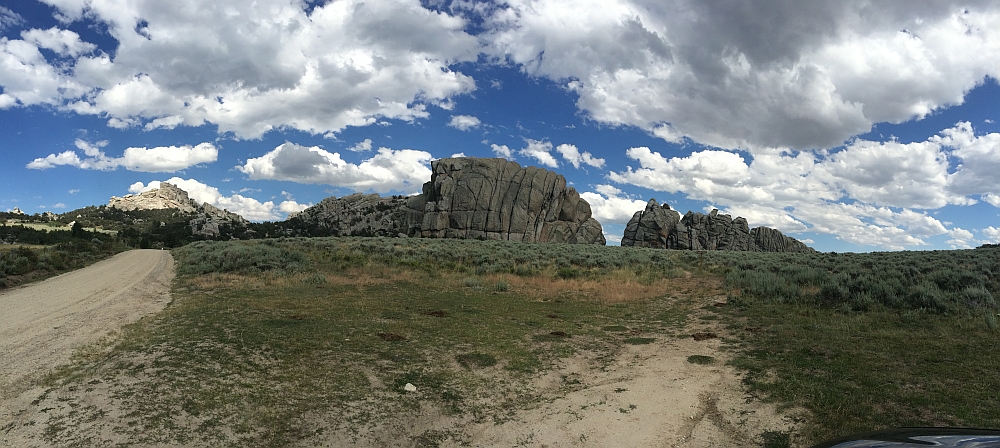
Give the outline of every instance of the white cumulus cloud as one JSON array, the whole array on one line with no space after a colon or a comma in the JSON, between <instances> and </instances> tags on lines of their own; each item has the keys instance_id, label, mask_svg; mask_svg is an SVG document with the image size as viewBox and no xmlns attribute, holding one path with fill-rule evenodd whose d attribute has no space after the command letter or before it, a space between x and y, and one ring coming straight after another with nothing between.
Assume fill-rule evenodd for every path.
<instances>
[{"instance_id":1,"label":"white cumulus cloud","mask_svg":"<svg viewBox=\"0 0 1000 448\"><path fill-rule=\"evenodd\" d=\"M460 130L465 131L478 127L481 123L479 119L475 116L461 115L452 116L448 126L453 127Z\"/></svg>"},{"instance_id":2,"label":"white cumulus cloud","mask_svg":"<svg viewBox=\"0 0 1000 448\"><path fill-rule=\"evenodd\" d=\"M426 8L417 0L344 0L317 5L285 0L191 0L173 8L154 0L139 0L124 4L117 0L43 0L57 9L57 17L66 22L80 21L101 23L116 42L114 53L102 53L67 29L29 30L18 40L0 40L0 84L4 91L0 107L45 103L57 105L78 113L106 116L111 127L143 126L149 129L213 124L220 133L232 132L240 138L256 138L273 129L294 129L316 134L336 133L348 126L363 126L389 119L412 120L429 116L427 105L453 108L455 97L475 90L474 79L451 68L455 63L477 60L480 45L477 38L465 32L467 21L459 16ZM47 48L72 61L47 60L37 48Z\"/></svg>"},{"instance_id":3,"label":"white cumulus cloud","mask_svg":"<svg viewBox=\"0 0 1000 448\"><path fill-rule=\"evenodd\" d=\"M31 169L47 169L62 165L73 166L77 168L108 171L123 167L129 171L148 172L176 172L203 163L210 163L217 160L218 150L210 143L202 143L196 146L177 146L146 148L134 147L127 148L122 157L108 157L101 148L107 145L107 141L92 143L77 138L75 144L79 150L83 151L86 157L82 158L72 150L35 159L25 166Z\"/></svg>"},{"instance_id":4,"label":"white cumulus cloud","mask_svg":"<svg viewBox=\"0 0 1000 448\"><path fill-rule=\"evenodd\" d=\"M45 48L51 50L59 55L75 57L96 50L97 46L91 43L83 42L78 34L72 31L54 27L46 30L34 29L23 31L21 34L23 40L34 44L39 48Z\"/></svg>"},{"instance_id":5,"label":"white cumulus cloud","mask_svg":"<svg viewBox=\"0 0 1000 448\"><path fill-rule=\"evenodd\" d=\"M595 157L589 152L580 152L576 146L571 144L562 144L556 147L556 151L568 162L574 166L574 168L580 168L581 164L597 168L602 168L605 164L605 159Z\"/></svg>"},{"instance_id":6,"label":"white cumulus cloud","mask_svg":"<svg viewBox=\"0 0 1000 448\"><path fill-rule=\"evenodd\" d=\"M530 139L525 139L527 146L519 151L519 154L536 160L541 164L547 167L556 168L559 166L558 161L551 155L552 143L547 141L542 141Z\"/></svg>"},{"instance_id":7,"label":"white cumulus cloud","mask_svg":"<svg viewBox=\"0 0 1000 448\"><path fill-rule=\"evenodd\" d=\"M580 193L581 198L585 200L590 204L593 218L604 224L613 223L623 224L628 222L637 211L645 210L646 202L629 196L616 187L609 185L599 185L595 187L596 192L586 192ZM615 240L620 242L620 236Z\"/></svg>"},{"instance_id":8,"label":"white cumulus cloud","mask_svg":"<svg viewBox=\"0 0 1000 448\"><path fill-rule=\"evenodd\" d=\"M381 147L376 155L357 164L347 162L342 159L339 153L332 153L318 147L307 147L287 142L260 157L249 159L244 165L237 168L253 180L270 179L315 184L324 184L364 191L370 190L381 193L393 191L408 193L417 192L431 176L429 165L432 156L428 152L408 149L396 150Z\"/></svg>"},{"instance_id":9,"label":"white cumulus cloud","mask_svg":"<svg viewBox=\"0 0 1000 448\"><path fill-rule=\"evenodd\" d=\"M702 144L727 149L794 148L834 148L878 122L900 122L927 116L930 112L962 103L966 92L1000 73L1000 6L995 2L885 2L866 0L823 0L804 2L753 1L702 2L681 0L503 0L496 8L486 8L482 38L495 58L519 64L525 73L559 82L578 95L577 107L597 122L637 126L670 142L681 142L684 136Z\"/></svg>"},{"instance_id":10,"label":"white cumulus cloud","mask_svg":"<svg viewBox=\"0 0 1000 448\"><path fill-rule=\"evenodd\" d=\"M491 144L491 148L493 152L496 156L504 158L510 160L514 160L513 152L507 145L503 145Z\"/></svg>"},{"instance_id":11,"label":"white cumulus cloud","mask_svg":"<svg viewBox=\"0 0 1000 448\"><path fill-rule=\"evenodd\" d=\"M362 141L349 148L347 148L351 151L356 152L364 152L372 150L372 139L366 139Z\"/></svg>"},{"instance_id":12,"label":"white cumulus cloud","mask_svg":"<svg viewBox=\"0 0 1000 448\"><path fill-rule=\"evenodd\" d=\"M984 243L990 243L995 244L1000 243L1000 228L996 228L992 226L988 226L980 231L985 238Z\"/></svg>"},{"instance_id":13,"label":"white cumulus cloud","mask_svg":"<svg viewBox=\"0 0 1000 448\"><path fill-rule=\"evenodd\" d=\"M949 205L973 205L977 197L1000 208L1000 184L990 175L1000 168L1000 134L976 135L969 123L961 122L924 141L908 143L855 140L837 152L787 151L758 152L754 155L717 150L702 150L683 157L666 157L645 147L630 148L625 155L640 165L608 174L611 181L673 193L684 193L690 198L717 204L728 213L745 217L753 226L764 225L791 233L807 231L832 234L847 242L897 249L928 244L926 238L947 233L956 247L968 247L972 240L965 230L949 227L925 212ZM958 166L951 173L948 166Z\"/></svg>"}]
</instances>

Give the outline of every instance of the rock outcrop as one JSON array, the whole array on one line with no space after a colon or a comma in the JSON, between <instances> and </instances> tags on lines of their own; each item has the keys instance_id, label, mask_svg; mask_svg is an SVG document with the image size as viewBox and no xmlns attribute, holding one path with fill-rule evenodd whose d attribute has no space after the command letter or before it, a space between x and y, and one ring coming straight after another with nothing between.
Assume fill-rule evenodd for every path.
<instances>
[{"instance_id":1,"label":"rock outcrop","mask_svg":"<svg viewBox=\"0 0 1000 448\"><path fill-rule=\"evenodd\" d=\"M723 250L769 252L816 252L796 239L783 235L780 231L765 227L749 228L747 221L743 217L732 218L715 210L707 215L690 211L682 217L667 204L659 205L655 199L651 199L644 210L636 212L626 226L621 245L682 250Z\"/></svg>"},{"instance_id":2,"label":"rock outcrop","mask_svg":"<svg viewBox=\"0 0 1000 448\"><path fill-rule=\"evenodd\" d=\"M108 204L108 208L115 208L126 211L137 210L177 209L182 212L189 213L197 212L198 205L190 199L187 192L170 183L162 182L158 188L137 194L132 194L121 197L112 196Z\"/></svg>"},{"instance_id":3,"label":"rock outcrop","mask_svg":"<svg viewBox=\"0 0 1000 448\"><path fill-rule=\"evenodd\" d=\"M508 240L512 241L605 244L602 227L591 215L590 205L571 187L567 187L565 177L538 167L522 167L518 164L504 159L460 158L446 158L432 162L432 179L424 184L422 194L407 198L399 197L382 198L377 195L353 195L341 198L328 198L302 212L294 218L314 234L349 235L404 235L412 237Z\"/></svg>"},{"instance_id":4,"label":"rock outcrop","mask_svg":"<svg viewBox=\"0 0 1000 448\"><path fill-rule=\"evenodd\" d=\"M405 237L410 224L409 215L405 209L407 199L401 196L381 197L377 194L367 194L356 193L342 198L330 197L288 218L293 227L304 229L308 235L317 236L398 236L402 233Z\"/></svg>"},{"instance_id":5,"label":"rock outcrop","mask_svg":"<svg viewBox=\"0 0 1000 448\"><path fill-rule=\"evenodd\" d=\"M209 237L215 237L220 235L222 226L244 226L248 223L242 216L214 206L207 203L199 204L189 197L187 192L170 183L161 182L159 188L136 194L131 194L120 198L112 196L108 204L108 208L114 208L126 211L175 209L182 213L192 214L189 224L193 235Z\"/></svg>"}]
</instances>

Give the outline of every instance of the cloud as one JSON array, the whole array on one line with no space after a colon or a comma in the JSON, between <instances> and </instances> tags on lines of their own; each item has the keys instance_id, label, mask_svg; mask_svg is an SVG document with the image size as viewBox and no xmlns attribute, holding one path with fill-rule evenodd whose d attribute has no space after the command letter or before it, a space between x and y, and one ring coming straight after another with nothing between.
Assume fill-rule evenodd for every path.
<instances>
[{"instance_id":1,"label":"cloud","mask_svg":"<svg viewBox=\"0 0 1000 448\"><path fill-rule=\"evenodd\" d=\"M962 248L968 245L971 237L956 228L951 228L924 212L950 205L973 205L975 196L1000 208L1000 183L990 174L1000 170L1000 134L975 135L970 123L961 122L924 141L903 144L897 141L875 142L858 139L836 152L784 151L761 152L754 155L717 150L702 150L683 157L666 157L645 147L630 148L625 155L640 165L608 174L609 180L671 193L682 193L693 199L716 204L730 214L746 217L753 226L764 225L792 233L808 231L831 234L851 243L897 249L928 244L925 238L948 233L952 244Z\"/></svg>"},{"instance_id":2,"label":"cloud","mask_svg":"<svg viewBox=\"0 0 1000 448\"><path fill-rule=\"evenodd\" d=\"M372 150L372 139L365 139L365 140L356 144L348 149L354 152L364 152Z\"/></svg>"},{"instance_id":3,"label":"cloud","mask_svg":"<svg viewBox=\"0 0 1000 448\"><path fill-rule=\"evenodd\" d=\"M79 193L82 190L78 189L71 189L67 191L69 192L68 193L72 195Z\"/></svg>"},{"instance_id":4,"label":"cloud","mask_svg":"<svg viewBox=\"0 0 1000 448\"><path fill-rule=\"evenodd\" d=\"M372 191L383 193L394 191L406 193L417 192L431 176L429 165L432 156L428 152L407 149L401 150L392 150L388 148L379 148L378 154L357 164L348 163L337 153L331 153L318 147L307 147L287 142L260 157L249 159L244 165L237 168L253 180L280 180L311 184L325 184L362 191Z\"/></svg>"},{"instance_id":5,"label":"cloud","mask_svg":"<svg viewBox=\"0 0 1000 448\"><path fill-rule=\"evenodd\" d=\"M555 148L557 152L568 162L572 164L575 168L579 169L581 164L592 166L590 167L600 168L605 165L605 159L593 157L591 153L587 152L581 153L575 145L567 144L562 144Z\"/></svg>"},{"instance_id":6,"label":"cloud","mask_svg":"<svg viewBox=\"0 0 1000 448\"><path fill-rule=\"evenodd\" d=\"M6 59L0 78L5 93L22 104L52 103L78 113L107 116L110 126L144 126L150 128L214 124L220 133L232 132L239 138L258 138L272 129L293 129L316 134L335 133L349 126L365 126L388 118L410 121L428 116L427 106L452 107L455 97L475 90L474 79L451 69L454 64L478 59L479 40L464 31L468 22L461 17L423 7L419 0L348 0L316 5L298 1L191 0L185 7L165 8L156 2L133 2L125 6L115 0L68 1L44 0L57 9L57 17L65 21L100 22L116 42L114 53L92 52L93 47L63 29L33 30L22 40L4 41L0 47L0 59ZM75 59L72 63L53 63L37 52L36 43ZM18 57L22 68L9 61ZM0 104L12 102L5 96Z\"/></svg>"},{"instance_id":7,"label":"cloud","mask_svg":"<svg viewBox=\"0 0 1000 448\"><path fill-rule=\"evenodd\" d=\"M970 122L960 122L955 127L942 131L941 135L932 139L933 142L946 147L953 148L952 155L962 162L951 177L951 191L962 195L983 194L993 198L1000 194L1000 179L997 175L1000 170L1000 133L992 133L980 136L976 136ZM983 199L996 206L1000 207L1000 202L983 197Z\"/></svg>"},{"instance_id":8,"label":"cloud","mask_svg":"<svg viewBox=\"0 0 1000 448\"><path fill-rule=\"evenodd\" d=\"M216 161L218 156L218 151L211 143L202 143L194 147L186 146L177 147L177 146L148 148L137 148L131 147L126 149L120 164L130 171L153 172L175 172L202 163L210 163Z\"/></svg>"},{"instance_id":9,"label":"cloud","mask_svg":"<svg viewBox=\"0 0 1000 448\"><path fill-rule=\"evenodd\" d=\"M599 185L595 187L596 192L586 192L580 193L581 198L585 200L590 204L593 218L604 224L613 223L622 224L627 223L637 211L645 210L646 202L626 195L619 189L610 185ZM620 235L616 241L620 242Z\"/></svg>"},{"instance_id":10,"label":"cloud","mask_svg":"<svg viewBox=\"0 0 1000 448\"><path fill-rule=\"evenodd\" d=\"M962 103L966 92L1000 73L1000 7L995 2L975 1L958 6L948 2L873 2L865 0L802 2L714 2L630 0L507 0L485 13L482 40L488 44L487 51L496 58L520 65L525 73L559 82L578 95L577 107L592 119L605 124L638 126L668 141L679 143L684 136L702 144L725 149L833 148L879 122L895 123L921 118L936 110Z\"/></svg>"},{"instance_id":11,"label":"cloud","mask_svg":"<svg viewBox=\"0 0 1000 448\"><path fill-rule=\"evenodd\" d=\"M72 166L83 169L110 171L122 167L130 171L147 172L176 172L203 163L210 163L217 160L218 150L210 143L202 143L196 146L177 146L146 148L131 147L126 149L122 157L108 157L101 149L109 142L101 141L93 144L78 138L74 144L88 157L82 158L72 150L36 159L26 165L27 168L43 170L62 165Z\"/></svg>"},{"instance_id":12,"label":"cloud","mask_svg":"<svg viewBox=\"0 0 1000 448\"><path fill-rule=\"evenodd\" d=\"M992 244L1000 243L1000 228L990 226L979 231L984 235L985 239L983 242L988 243L994 243Z\"/></svg>"},{"instance_id":13,"label":"cloud","mask_svg":"<svg viewBox=\"0 0 1000 448\"><path fill-rule=\"evenodd\" d=\"M277 209L272 201L262 202L258 200L238 194L227 196L222 195L217 188L208 185L194 179L185 179L178 177L173 177L163 182L170 183L187 192L190 198L199 204L207 203L240 215L251 221L270 221L282 219L280 213L289 213L280 208L283 206L287 209L295 208L294 205L282 203ZM138 181L129 187L129 192L136 194L159 188L161 181L154 180L146 184Z\"/></svg>"},{"instance_id":14,"label":"cloud","mask_svg":"<svg viewBox=\"0 0 1000 448\"><path fill-rule=\"evenodd\" d=\"M0 37L0 86L4 92L0 96L0 108L5 108L43 104L60 105L65 97L78 97L89 91L85 86L75 80L67 71L72 69L72 64L60 64L58 68L48 62L35 44L21 40L11 40L5 37Z\"/></svg>"},{"instance_id":15,"label":"cloud","mask_svg":"<svg viewBox=\"0 0 1000 448\"><path fill-rule=\"evenodd\" d=\"M530 139L525 139L527 146L519 151L519 154L536 160L543 165L552 168L557 168L559 165L557 160L551 155L552 143L545 141L541 141Z\"/></svg>"},{"instance_id":16,"label":"cloud","mask_svg":"<svg viewBox=\"0 0 1000 448\"><path fill-rule=\"evenodd\" d=\"M481 123L477 117L465 115L457 115L453 116L447 126L453 127L462 131L467 131L473 128L478 127Z\"/></svg>"},{"instance_id":17,"label":"cloud","mask_svg":"<svg viewBox=\"0 0 1000 448\"><path fill-rule=\"evenodd\" d=\"M503 145L491 144L491 148L493 152L496 156L504 158L510 160L514 160L513 152L507 145Z\"/></svg>"},{"instance_id":18,"label":"cloud","mask_svg":"<svg viewBox=\"0 0 1000 448\"><path fill-rule=\"evenodd\" d=\"M54 209L63 209L67 207L66 204L62 203L57 203L51 206Z\"/></svg>"},{"instance_id":19,"label":"cloud","mask_svg":"<svg viewBox=\"0 0 1000 448\"><path fill-rule=\"evenodd\" d=\"M954 249L967 249L972 248L973 241L973 234L966 230L959 228L955 228L947 232L950 238L946 243L950 245Z\"/></svg>"},{"instance_id":20,"label":"cloud","mask_svg":"<svg viewBox=\"0 0 1000 448\"><path fill-rule=\"evenodd\" d=\"M278 208L282 212L287 214L300 212L313 205L311 204L302 204L289 200L281 202Z\"/></svg>"},{"instance_id":21,"label":"cloud","mask_svg":"<svg viewBox=\"0 0 1000 448\"><path fill-rule=\"evenodd\" d=\"M35 45L39 48L43 48L51 50L61 56L79 57L82 54L93 52L98 47L93 44L81 41L80 36L75 32L69 30L65 30L54 27L47 30L36 29L26 30L21 33L22 39Z\"/></svg>"},{"instance_id":22,"label":"cloud","mask_svg":"<svg viewBox=\"0 0 1000 448\"><path fill-rule=\"evenodd\" d=\"M24 21L22 17L16 13L6 7L0 6L0 31L10 27L22 24Z\"/></svg>"}]
</instances>

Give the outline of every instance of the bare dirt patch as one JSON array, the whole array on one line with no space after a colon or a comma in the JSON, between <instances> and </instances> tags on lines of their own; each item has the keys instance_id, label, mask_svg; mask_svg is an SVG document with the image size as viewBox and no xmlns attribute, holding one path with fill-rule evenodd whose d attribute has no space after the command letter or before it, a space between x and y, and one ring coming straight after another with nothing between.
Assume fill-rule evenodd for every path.
<instances>
[{"instance_id":1,"label":"bare dirt patch","mask_svg":"<svg viewBox=\"0 0 1000 448\"><path fill-rule=\"evenodd\" d=\"M53 369L70 361L74 351L113 334L120 327L162 309L170 300L169 289L173 273L173 262L169 251L136 250L123 253L85 268L64 274L42 282L0 293L0 375L0 422L21 422L24 397L38 397L37 382ZM4 435L0 434L0 442L13 443Z\"/></svg>"}]
</instances>

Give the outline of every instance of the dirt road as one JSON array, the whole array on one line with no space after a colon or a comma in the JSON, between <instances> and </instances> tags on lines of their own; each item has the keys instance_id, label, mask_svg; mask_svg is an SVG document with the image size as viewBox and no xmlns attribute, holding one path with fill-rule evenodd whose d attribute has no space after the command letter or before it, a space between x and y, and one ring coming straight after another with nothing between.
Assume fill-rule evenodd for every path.
<instances>
[{"instance_id":1,"label":"dirt road","mask_svg":"<svg viewBox=\"0 0 1000 448\"><path fill-rule=\"evenodd\" d=\"M169 302L169 287L174 274L172 258L169 251L151 250L132 250L118 255L85 268L64 274L42 282L0 293L0 400L9 398L28 388L53 368L69 361L74 349L94 342L123 325L160 310Z\"/></svg>"}]
</instances>

